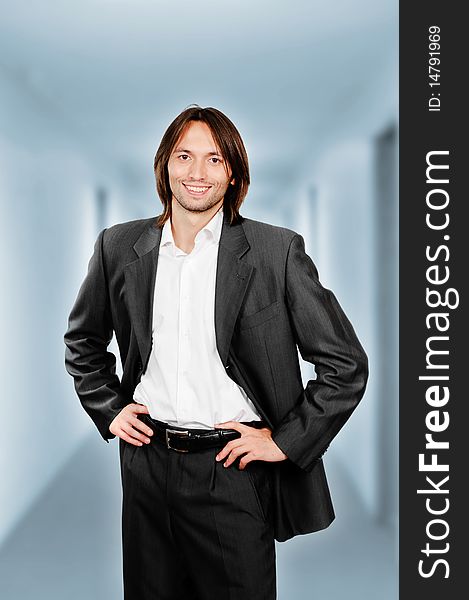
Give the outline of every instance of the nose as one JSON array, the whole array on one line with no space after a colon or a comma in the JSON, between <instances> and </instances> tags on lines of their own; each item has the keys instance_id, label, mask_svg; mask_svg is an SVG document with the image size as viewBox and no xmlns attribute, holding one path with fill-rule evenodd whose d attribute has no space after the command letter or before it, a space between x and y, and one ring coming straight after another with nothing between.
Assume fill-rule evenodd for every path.
<instances>
[{"instance_id":1,"label":"nose","mask_svg":"<svg viewBox=\"0 0 469 600\"><path fill-rule=\"evenodd\" d=\"M206 178L206 165L205 160L201 159L194 158L194 159L191 163L189 174L190 178L196 180L201 180Z\"/></svg>"}]
</instances>

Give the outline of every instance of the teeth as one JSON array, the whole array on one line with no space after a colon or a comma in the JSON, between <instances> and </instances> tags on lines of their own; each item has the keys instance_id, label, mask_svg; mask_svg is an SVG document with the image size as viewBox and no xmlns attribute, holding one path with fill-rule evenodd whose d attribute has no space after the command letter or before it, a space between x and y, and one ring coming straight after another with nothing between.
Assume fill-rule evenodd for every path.
<instances>
[{"instance_id":1,"label":"teeth","mask_svg":"<svg viewBox=\"0 0 469 600\"><path fill-rule=\"evenodd\" d=\"M205 187L198 186L200 187L198 187L186 185L187 189L194 192L199 192L206 191L211 186Z\"/></svg>"}]
</instances>

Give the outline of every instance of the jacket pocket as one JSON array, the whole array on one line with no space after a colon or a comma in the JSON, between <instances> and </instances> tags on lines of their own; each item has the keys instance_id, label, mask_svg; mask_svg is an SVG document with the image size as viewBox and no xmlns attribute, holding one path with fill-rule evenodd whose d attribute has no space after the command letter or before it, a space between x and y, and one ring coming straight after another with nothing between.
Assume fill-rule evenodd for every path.
<instances>
[{"instance_id":1,"label":"jacket pocket","mask_svg":"<svg viewBox=\"0 0 469 600\"><path fill-rule=\"evenodd\" d=\"M255 313L243 316L239 320L239 329L242 330L255 327L271 319L276 316L279 312L279 302L278 300L256 312Z\"/></svg>"}]
</instances>

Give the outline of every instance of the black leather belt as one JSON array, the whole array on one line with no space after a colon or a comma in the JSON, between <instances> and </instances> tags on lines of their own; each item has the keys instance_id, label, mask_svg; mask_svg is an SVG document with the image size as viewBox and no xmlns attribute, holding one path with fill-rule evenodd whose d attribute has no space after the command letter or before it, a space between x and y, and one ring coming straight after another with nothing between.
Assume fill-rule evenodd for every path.
<instances>
[{"instance_id":1,"label":"black leather belt","mask_svg":"<svg viewBox=\"0 0 469 600\"><path fill-rule=\"evenodd\" d=\"M198 429L178 427L156 420L145 414L140 413L137 417L153 429L153 435L149 437L171 449L180 452L191 452L209 448L223 447L228 442L241 436L239 431L232 429ZM257 428L266 427L265 421L240 422L240 423Z\"/></svg>"}]
</instances>

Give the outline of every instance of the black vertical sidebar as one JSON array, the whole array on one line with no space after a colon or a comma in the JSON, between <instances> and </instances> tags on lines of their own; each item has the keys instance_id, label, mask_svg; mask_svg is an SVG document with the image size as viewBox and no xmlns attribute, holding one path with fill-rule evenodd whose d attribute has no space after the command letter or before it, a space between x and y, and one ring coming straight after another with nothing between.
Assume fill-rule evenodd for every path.
<instances>
[{"instance_id":1,"label":"black vertical sidebar","mask_svg":"<svg viewBox=\"0 0 469 600\"><path fill-rule=\"evenodd\" d=\"M462 55L467 55L467 24L462 15L462 4L430 0L422 3L400 2L400 136L399 145L400 311L400 460L400 599L450 600L468 597L469 564L466 538L469 506L469 382L469 359L467 295L469 228L467 182L469 171L467 145L467 120L464 92L468 69Z\"/></svg>"}]
</instances>

